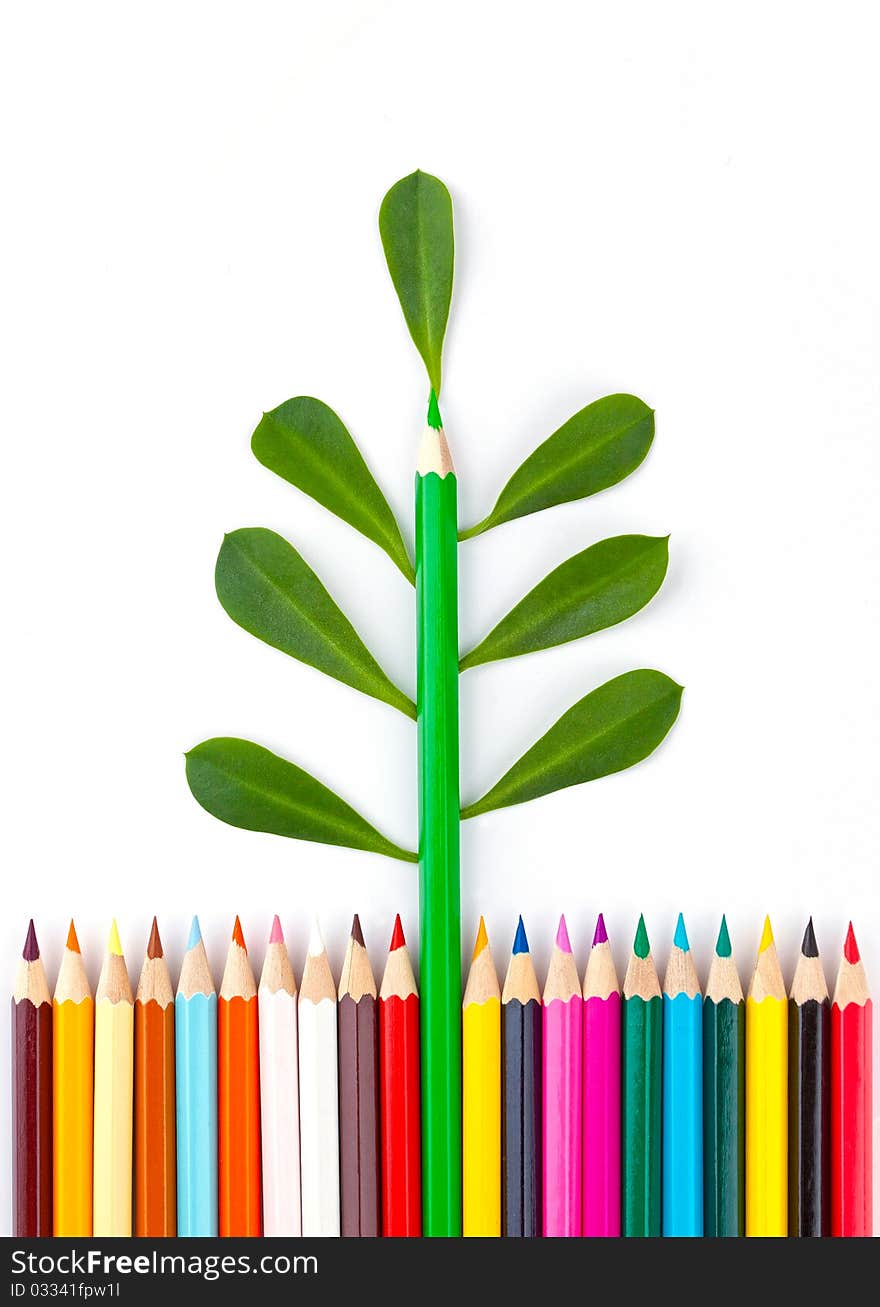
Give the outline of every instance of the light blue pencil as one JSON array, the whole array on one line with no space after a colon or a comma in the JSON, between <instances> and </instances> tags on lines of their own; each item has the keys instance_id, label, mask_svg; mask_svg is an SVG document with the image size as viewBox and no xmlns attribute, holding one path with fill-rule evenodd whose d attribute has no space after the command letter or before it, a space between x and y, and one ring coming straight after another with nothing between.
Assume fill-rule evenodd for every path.
<instances>
[{"instance_id":1,"label":"light blue pencil","mask_svg":"<svg viewBox=\"0 0 880 1307\"><path fill-rule=\"evenodd\" d=\"M663 1000L663 1123L662 1152L662 1232L664 1236L703 1236L702 1021L702 997L683 918L679 916L664 983Z\"/></svg>"},{"instance_id":2,"label":"light blue pencil","mask_svg":"<svg viewBox=\"0 0 880 1307\"><path fill-rule=\"evenodd\" d=\"M181 969L175 1004L176 1022L177 1188L177 1236L190 1237L218 1236L217 1136L217 1000L197 917L194 917Z\"/></svg>"}]
</instances>

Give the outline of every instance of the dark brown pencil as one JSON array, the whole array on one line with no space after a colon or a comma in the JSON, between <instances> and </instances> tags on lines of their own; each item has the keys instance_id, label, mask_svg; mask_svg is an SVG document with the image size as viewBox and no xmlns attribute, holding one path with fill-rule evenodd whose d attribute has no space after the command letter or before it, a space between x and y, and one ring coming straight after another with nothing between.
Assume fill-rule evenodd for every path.
<instances>
[{"instance_id":1,"label":"dark brown pencil","mask_svg":"<svg viewBox=\"0 0 880 1307\"><path fill-rule=\"evenodd\" d=\"M52 1003L33 924L31 919L17 974L12 1005L12 1131L13 1175L13 1235L17 1238L48 1237L53 1234L52 1166L52 1046L53 1018Z\"/></svg>"},{"instance_id":2,"label":"dark brown pencil","mask_svg":"<svg viewBox=\"0 0 880 1307\"><path fill-rule=\"evenodd\" d=\"M343 1237L376 1237L380 1234L379 1104L377 992L357 913L354 918L339 987L338 1028L340 1203L340 1232Z\"/></svg>"},{"instance_id":3,"label":"dark brown pencil","mask_svg":"<svg viewBox=\"0 0 880 1307\"><path fill-rule=\"evenodd\" d=\"M794 1237L821 1237L830 1235L830 1168L829 1164L830 1060L830 1002L811 917L806 928L789 998L789 1210L788 1235Z\"/></svg>"}]
</instances>

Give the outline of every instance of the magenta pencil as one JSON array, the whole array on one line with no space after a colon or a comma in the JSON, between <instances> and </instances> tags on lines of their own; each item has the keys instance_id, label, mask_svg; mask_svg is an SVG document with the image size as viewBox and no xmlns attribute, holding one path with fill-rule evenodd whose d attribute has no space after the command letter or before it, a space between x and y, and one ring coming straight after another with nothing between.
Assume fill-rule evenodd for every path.
<instances>
[{"instance_id":1,"label":"magenta pencil","mask_svg":"<svg viewBox=\"0 0 880 1307\"><path fill-rule=\"evenodd\" d=\"M618 980L603 917L599 914L584 979L583 996L583 1177L582 1232L585 1237L620 1237L621 1171L621 999Z\"/></svg>"},{"instance_id":2,"label":"magenta pencil","mask_svg":"<svg viewBox=\"0 0 880 1307\"><path fill-rule=\"evenodd\" d=\"M545 1237L577 1237L581 1235L582 1160L583 1001L564 916L560 920L543 997L543 1233Z\"/></svg>"}]
</instances>

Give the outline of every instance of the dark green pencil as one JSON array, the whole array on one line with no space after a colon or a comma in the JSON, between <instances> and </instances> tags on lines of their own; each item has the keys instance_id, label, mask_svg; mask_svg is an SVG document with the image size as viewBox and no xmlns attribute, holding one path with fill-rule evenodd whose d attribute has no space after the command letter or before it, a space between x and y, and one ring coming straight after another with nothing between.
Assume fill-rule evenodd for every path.
<instances>
[{"instance_id":1,"label":"dark green pencil","mask_svg":"<svg viewBox=\"0 0 880 1307\"><path fill-rule=\"evenodd\" d=\"M643 1236L658 1237L661 1233L662 1027L663 1014L661 992L644 921L640 915L631 957L624 982L622 1029L623 1061L622 1125L623 1145L622 1168L622 1233L624 1237Z\"/></svg>"},{"instance_id":2,"label":"dark green pencil","mask_svg":"<svg viewBox=\"0 0 880 1307\"><path fill-rule=\"evenodd\" d=\"M710 970L704 1002L703 1025L704 1232L704 1237L736 1237L745 1235L745 1002L740 980L734 960L725 917L723 917Z\"/></svg>"}]
</instances>

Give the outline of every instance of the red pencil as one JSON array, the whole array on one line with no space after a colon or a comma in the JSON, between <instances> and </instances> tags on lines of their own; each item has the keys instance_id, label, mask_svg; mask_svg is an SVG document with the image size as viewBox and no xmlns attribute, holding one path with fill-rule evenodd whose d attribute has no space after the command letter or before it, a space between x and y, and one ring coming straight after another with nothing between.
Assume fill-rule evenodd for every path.
<instances>
[{"instance_id":1,"label":"red pencil","mask_svg":"<svg viewBox=\"0 0 880 1307\"><path fill-rule=\"evenodd\" d=\"M873 1232L872 1205L872 1006L863 965L850 922L836 984L831 1014L831 1234L840 1237L870 1237Z\"/></svg>"},{"instance_id":2,"label":"red pencil","mask_svg":"<svg viewBox=\"0 0 880 1307\"><path fill-rule=\"evenodd\" d=\"M398 1237L416 1237L421 1236L419 1016L419 999L399 915L396 919L379 997L380 1072L380 1111L382 1235Z\"/></svg>"},{"instance_id":3,"label":"red pencil","mask_svg":"<svg viewBox=\"0 0 880 1307\"><path fill-rule=\"evenodd\" d=\"M35 933L34 924L31 919L16 978L12 1007L12 1138L13 1160L13 1235L18 1238L47 1237L53 1234L52 1163L53 1130L52 1121L52 1040L53 1030L52 1003Z\"/></svg>"}]
</instances>

